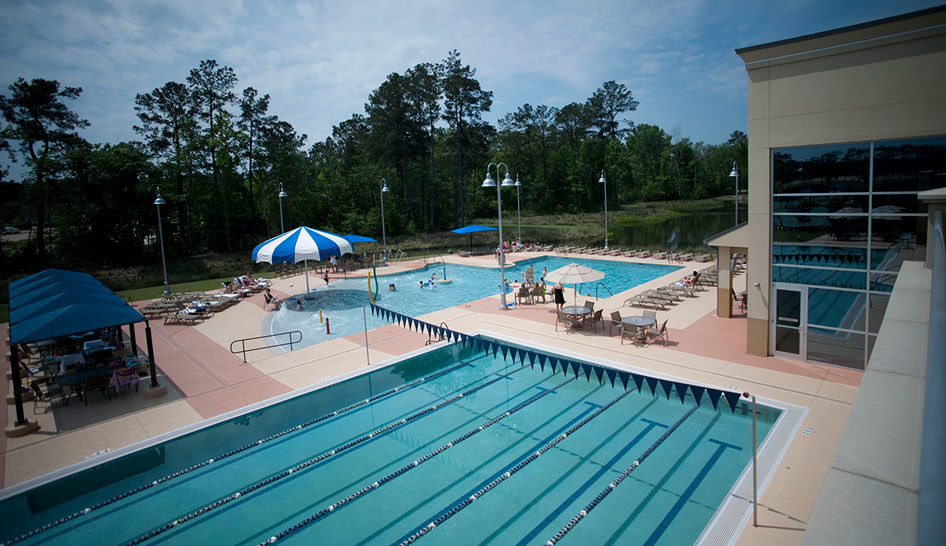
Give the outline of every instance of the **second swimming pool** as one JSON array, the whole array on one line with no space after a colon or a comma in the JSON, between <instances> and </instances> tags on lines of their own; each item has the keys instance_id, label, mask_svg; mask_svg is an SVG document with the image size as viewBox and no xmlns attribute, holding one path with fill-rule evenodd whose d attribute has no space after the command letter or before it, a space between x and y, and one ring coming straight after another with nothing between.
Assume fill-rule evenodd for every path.
<instances>
[{"instance_id":1,"label":"second swimming pool","mask_svg":"<svg viewBox=\"0 0 946 546\"><path fill-rule=\"evenodd\" d=\"M379 292L377 303L388 309L416 317L428 313L496 294L499 289L499 269L448 264L436 265L431 264L422 269L393 275L383 275L378 278ZM299 330L303 333L301 347L314 344L359 332L366 328L362 306L369 304L368 281L364 278L331 280L329 285L318 286L307 298L296 296L288 302L263 325L263 335ZM578 260L570 258L540 257L519 262L506 268L506 279L511 282L525 278L524 272L529 265L533 266L535 279L539 279L544 268L551 271L572 263L578 263L606 273L600 283L579 286L581 293L605 297L622 292L677 270L682 267L659 264L646 264L598 260ZM445 275L452 281L448 284L435 283L435 288L419 287L419 283L428 282L434 272L441 280ZM367 324L368 330L383 326L384 322L369 315ZM514 302L513 294L507 293L508 302ZM297 310L296 302L302 302L302 310ZM329 320L328 333L324 320L327 316ZM389 291L389 285L393 283L397 290Z\"/></svg>"}]
</instances>

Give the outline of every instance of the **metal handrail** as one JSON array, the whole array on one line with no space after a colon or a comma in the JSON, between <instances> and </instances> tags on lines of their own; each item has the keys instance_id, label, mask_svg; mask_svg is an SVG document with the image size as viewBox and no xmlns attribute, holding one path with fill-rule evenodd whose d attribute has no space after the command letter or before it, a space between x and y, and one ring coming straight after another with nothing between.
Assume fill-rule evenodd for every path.
<instances>
[{"instance_id":1,"label":"metal handrail","mask_svg":"<svg viewBox=\"0 0 946 546\"><path fill-rule=\"evenodd\" d=\"M595 289L595 300L599 299L598 292L598 288L600 287L607 291L609 294L609 296L613 296L613 292L605 285L600 282L596 284Z\"/></svg>"},{"instance_id":2,"label":"metal handrail","mask_svg":"<svg viewBox=\"0 0 946 546\"><path fill-rule=\"evenodd\" d=\"M230 352L233 354L242 353L243 362L246 363L245 353L253 351L268 349L274 347L280 347L289 345L291 352L294 344L299 344L302 340L302 331L290 331L286 332L235 340L230 345ZM246 349L245 342L255 340L270 338L274 338L283 335L289 335L289 341L282 343L275 343L271 345L268 344L262 347ZM234 350L234 345L241 342L241 350ZM293 334L298 334L299 339L294 341Z\"/></svg>"},{"instance_id":3,"label":"metal handrail","mask_svg":"<svg viewBox=\"0 0 946 546\"><path fill-rule=\"evenodd\" d=\"M946 407L946 399L941 395L946 387L946 338L942 335L946 330L946 241L944 237L943 212L936 211L932 213L931 231L928 235L928 244L932 244L931 275L931 292L925 392L922 428L922 437L918 495L917 545L930 545L940 543L946 531L946 518L942 517L943 502L946 497L946 471L941 463L946 450L946 422L943 418Z\"/></svg>"},{"instance_id":4,"label":"metal handrail","mask_svg":"<svg viewBox=\"0 0 946 546\"><path fill-rule=\"evenodd\" d=\"M435 340L433 336L433 330L429 334L428 340L425 342L425 346L430 344L437 343L446 339L445 335L439 334ZM449 329L448 324L447 326L446 322L441 322L439 326L445 329Z\"/></svg>"}]
</instances>

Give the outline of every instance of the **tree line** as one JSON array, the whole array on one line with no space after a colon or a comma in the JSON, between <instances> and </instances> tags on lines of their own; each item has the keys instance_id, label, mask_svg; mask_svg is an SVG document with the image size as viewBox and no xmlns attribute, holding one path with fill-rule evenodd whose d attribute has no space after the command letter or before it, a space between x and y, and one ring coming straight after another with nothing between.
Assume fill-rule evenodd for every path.
<instances>
[{"instance_id":1,"label":"tree line","mask_svg":"<svg viewBox=\"0 0 946 546\"><path fill-rule=\"evenodd\" d=\"M281 231L280 190L289 195L281 202L286 230L301 224L336 232L380 236L382 179L391 188L384 196L387 235L394 237L455 228L496 214L496 192L480 188L489 162L504 163L520 184L522 210L526 215L601 211L604 197L599 175L606 173L609 209L637 201L705 198L732 192L728 174L735 159L747 173L747 136L735 130L727 142L713 145L674 136L656 125L635 124L626 117L639 106L630 89L614 81L604 82L586 101L557 106L525 104L504 115L494 127L482 119L492 106L493 93L481 87L474 70L453 50L439 63L422 63L390 75L367 97L364 110L335 125L326 140L307 145L307 137L269 110L270 96L248 86L240 91L234 69L205 59L180 82L173 81L135 97L137 141L92 144L78 134L90 124L68 108L83 90L45 79L18 79L0 99L0 146L12 161L23 161L27 169L22 185L3 184L6 204L24 204L37 233L19 258L38 265L105 266L137 264L157 256L155 189L160 186L165 245L172 256L244 250ZM16 220L5 206L3 223ZM0 182L10 171L0 169ZM506 175L492 171L498 182Z\"/></svg>"}]
</instances>

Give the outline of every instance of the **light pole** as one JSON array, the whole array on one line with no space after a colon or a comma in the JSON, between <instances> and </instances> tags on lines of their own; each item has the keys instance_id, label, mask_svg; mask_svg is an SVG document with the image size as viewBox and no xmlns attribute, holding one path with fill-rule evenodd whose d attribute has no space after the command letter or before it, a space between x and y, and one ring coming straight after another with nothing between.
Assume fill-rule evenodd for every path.
<instances>
[{"instance_id":1,"label":"light pole","mask_svg":"<svg viewBox=\"0 0 946 546\"><path fill-rule=\"evenodd\" d=\"M520 184L518 173L517 175L515 184L517 191L517 209L518 231L518 244L521 248L522 245L521 230L521 220L520 197L520 190L521 182Z\"/></svg>"},{"instance_id":2,"label":"light pole","mask_svg":"<svg viewBox=\"0 0 946 546\"><path fill-rule=\"evenodd\" d=\"M282 199L289 196L284 190L283 185L284 184L280 183L280 190L278 196L279 200L281 229L280 233L285 233L283 217L283 212Z\"/></svg>"},{"instance_id":3,"label":"light pole","mask_svg":"<svg viewBox=\"0 0 946 546\"><path fill-rule=\"evenodd\" d=\"M381 178L381 187L380 191L381 195L381 217L382 227L383 249L383 261L387 263L388 255L386 244L386 236L384 214L384 194L390 191L388 187L384 178Z\"/></svg>"},{"instance_id":4,"label":"light pole","mask_svg":"<svg viewBox=\"0 0 946 546\"><path fill-rule=\"evenodd\" d=\"M162 263L164 278L164 295L167 296L171 294L169 287L168 279L167 275L165 254L163 240L163 232L161 219L160 206L166 204L160 193L159 187L156 187L156 197L154 204L157 209L157 214Z\"/></svg>"},{"instance_id":5,"label":"light pole","mask_svg":"<svg viewBox=\"0 0 946 546\"><path fill-rule=\"evenodd\" d=\"M507 310L504 270L504 263L505 259L503 245L502 218L501 195L500 187L510 187L515 186L515 182L510 178L508 166L504 163L491 163L487 167L486 177L481 186L485 188L492 187L496 187L499 230L499 258L501 277L500 294L501 298L500 307L501 310ZM501 165L505 169L505 177L499 186L491 176L489 168L496 165L497 177Z\"/></svg>"},{"instance_id":6,"label":"light pole","mask_svg":"<svg viewBox=\"0 0 946 546\"><path fill-rule=\"evenodd\" d=\"M739 201L738 203L739 181L739 172L737 163L734 159L732 169L729 176L735 178L735 225L739 225L738 218L738 209Z\"/></svg>"},{"instance_id":7,"label":"light pole","mask_svg":"<svg viewBox=\"0 0 946 546\"><path fill-rule=\"evenodd\" d=\"M609 250L608 239L608 232L607 209L607 183L604 168L601 172L601 175L598 182L604 185L604 201L605 233L605 237L604 250Z\"/></svg>"}]
</instances>

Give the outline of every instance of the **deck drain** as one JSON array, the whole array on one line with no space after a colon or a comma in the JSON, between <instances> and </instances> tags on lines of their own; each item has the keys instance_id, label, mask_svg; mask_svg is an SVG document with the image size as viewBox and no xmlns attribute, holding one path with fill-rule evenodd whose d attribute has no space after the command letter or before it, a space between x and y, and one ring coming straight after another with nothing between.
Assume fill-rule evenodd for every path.
<instances>
[{"instance_id":1,"label":"deck drain","mask_svg":"<svg viewBox=\"0 0 946 546\"><path fill-rule=\"evenodd\" d=\"M806 436L810 436L812 432L812 428L809 426L803 427L802 434Z\"/></svg>"},{"instance_id":2,"label":"deck drain","mask_svg":"<svg viewBox=\"0 0 946 546\"><path fill-rule=\"evenodd\" d=\"M100 450L93 453L85 457L86 461L93 458L98 457L107 453L110 452L110 448L106 448L101 450Z\"/></svg>"}]
</instances>

